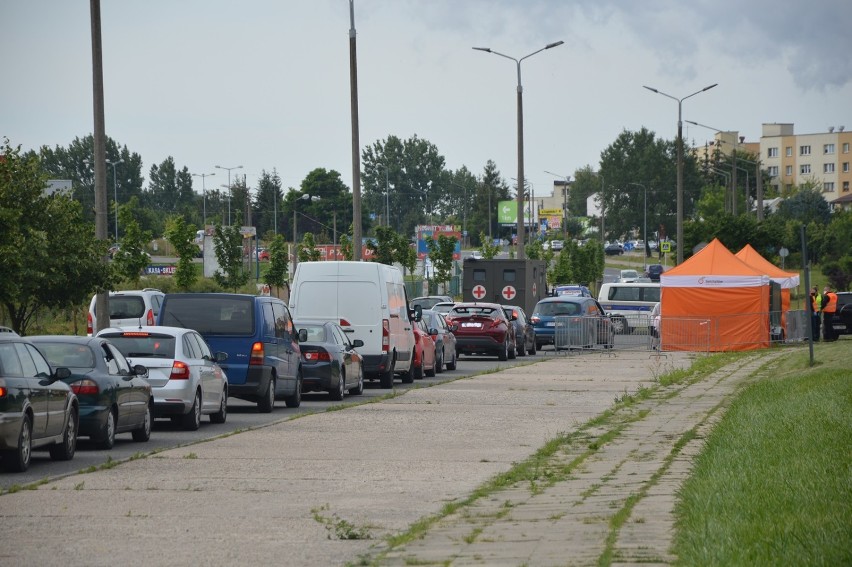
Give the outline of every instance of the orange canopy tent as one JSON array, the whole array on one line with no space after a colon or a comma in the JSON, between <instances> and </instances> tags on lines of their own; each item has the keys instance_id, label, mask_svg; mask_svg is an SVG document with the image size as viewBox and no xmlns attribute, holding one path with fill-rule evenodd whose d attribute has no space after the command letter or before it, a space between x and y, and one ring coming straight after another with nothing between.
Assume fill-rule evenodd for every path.
<instances>
[{"instance_id":1,"label":"orange canopy tent","mask_svg":"<svg viewBox=\"0 0 852 567\"><path fill-rule=\"evenodd\" d=\"M707 350L712 351L748 350L769 347L769 278L762 270L751 267L731 253L717 238L682 264L661 274L661 348L665 350Z\"/></svg>"},{"instance_id":2,"label":"orange canopy tent","mask_svg":"<svg viewBox=\"0 0 852 567\"><path fill-rule=\"evenodd\" d=\"M773 281L779 284L781 289L781 298L782 326L786 328L786 314L790 307L791 299L791 294L790 289L799 285L800 281L799 274L794 272L787 272L768 261L751 246L747 243L735 256L750 266L765 273Z\"/></svg>"}]
</instances>

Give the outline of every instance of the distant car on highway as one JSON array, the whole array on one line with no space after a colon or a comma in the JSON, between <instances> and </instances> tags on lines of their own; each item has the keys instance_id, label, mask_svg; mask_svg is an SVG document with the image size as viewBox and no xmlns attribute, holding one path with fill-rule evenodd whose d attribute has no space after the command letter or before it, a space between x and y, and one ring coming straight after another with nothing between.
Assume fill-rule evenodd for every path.
<instances>
[{"instance_id":1,"label":"distant car on highway","mask_svg":"<svg viewBox=\"0 0 852 567\"><path fill-rule=\"evenodd\" d=\"M620 270L618 281L620 283L631 283L636 281L640 277L637 270L629 269Z\"/></svg>"},{"instance_id":2,"label":"distant car on highway","mask_svg":"<svg viewBox=\"0 0 852 567\"><path fill-rule=\"evenodd\" d=\"M410 308L413 309L417 306L420 306L422 310L430 309L435 305L439 303L448 302L453 303L453 298L447 295L435 295L433 296L423 296L414 298L409 301Z\"/></svg>"},{"instance_id":3,"label":"distant car on highway","mask_svg":"<svg viewBox=\"0 0 852 567\"><path fill-rule=\"evenodd\" d=\"M624 254L624 249L622 245L616 242L605 245L604 251L606 255L620 255Z\"/></svg>"}]
</instances>

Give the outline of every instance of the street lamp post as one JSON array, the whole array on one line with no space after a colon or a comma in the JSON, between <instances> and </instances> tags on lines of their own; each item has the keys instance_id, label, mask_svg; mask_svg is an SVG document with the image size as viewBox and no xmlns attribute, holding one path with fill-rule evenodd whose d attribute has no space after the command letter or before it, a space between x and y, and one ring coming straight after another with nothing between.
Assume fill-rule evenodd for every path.
<instances>
[{"instance_id":1,"label":"street lamp post","mask_svg":"<svg viewBox=\"0 0 852 567\"><path fill-rule=\"evenodd\" d=\"M117 183L116 178L116 168L117 164L125 163L123 159L119 159L118 161L114 162L106 159L105 163L112 166L113 170L114 192L115 221L115 238L116 244L118 241L118 227L119 223L118 214Z\"/></svg>"},{"instance_id":2,"label":"street lamp post","mask_svg":"<svg viewBox=\"0 0 852 567\"><path fill-rule=\"evenodd\" d=\"M738 145L735 138L733 146L731 160L731 212L735 217L737 214L737 169L736 162L737 158L736 153ZM686 120L687 123L712 130L720 134L726 133L725 131L692 121ZM720 143L726 141L719 138Z\"/></svg>"},{"instance_id":3,"label":"street lamp post","mask_svg":"<svg viewBox=\"0 0 852 567\"><path fill-rule=\"evenodd\" d=\"M568 209L567 204L567 199L568 187L570 182L571 176L562 175L545 170L545 174L546 173L555 177L565 179L565 184L563 188L563 237L567 239L567 213Z\"/></svg>"},{"instance_id":4,"label":"street lamp post","mask_svg":"<svg viewBox=\"0 0 852 567\"><path fill-rule=\"evenodd\" d=\"M628 185L635 185L643 188L644 198L643 235L643 269L647 270L648 243L647 238L647 189L644 184L632 182Z\"/></svg>"},{"instance_id":5,"label":"street lamp post","mask_svg":"<svg viewBox=\"0 0 852 567\"><path fill-rule=\"evenodd\" d=\"M677 101L678 105L677 144L677 223L677 263L681 264L683 260L683 150L682 127L682 102L691 97L706 91L715 87L717 82L702 89L684 97L678 98L663 92L655 88L643 85L643 88L671 99Z\"/></svg>"},{"instance_id":6,"label":"street lamp post","mask_svg":"<svg viewBox=\"0 0 852 567\"><path fill-rule=\"evenodd\" d=\"M216 164L215 168L226 170L228 171L228 185L229 191L228 214L228 226L232 225L231 224L231 200L230 196L232 192L231 181L231 170L238 169L242 169L243 167L242 165L231 167L225 167L217 165Z\"/></svg>"},{"instance_id":7,"label":"street lamp post","mask_svg":"<svg viewBox=\"0 0 852 567\"><path fill-rule=\"evenodd\" d=\"M386 226L388 227L390 226L389 217L389 174L387 166L383 164L376 164L376 166L381 168L384 170L386 179Z\"/></svg>"},{"instance_id":8,"label":"street lamp post","mask_svg":"<svg viewBox=\"0 0 852 567\"><path fill-rule=\"evenodd\" d=\"M563 45L562 40L549 44L519 59L492 50L486 47L473 47L473 49L490 53L512 60L516 63L517 71L517 152L518 156L517 211L517 259L525 259L524 245L525 235L525 225L523 212L524 206L524 179L523 124L523 91L521 79L521 62L526 59L544 50Z\"/></svg>"},{"instance_id":9,"label":"street lamp post","mask_svg":"<svg viewBox=\"0 0 852 567\"><path fill-rule=\"evenodd\" d=\"M203 221L204 227L206 230L206 189L205 178L208 176L214 176L215 172L213 173L192 174L193 176L202 178L203 203Z\"/></svg>"}]
</instances>

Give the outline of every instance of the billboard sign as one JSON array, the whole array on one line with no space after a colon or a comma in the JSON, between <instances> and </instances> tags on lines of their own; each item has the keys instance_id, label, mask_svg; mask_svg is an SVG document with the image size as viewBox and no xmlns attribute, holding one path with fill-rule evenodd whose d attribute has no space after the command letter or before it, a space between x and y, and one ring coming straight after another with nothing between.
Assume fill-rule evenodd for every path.
<instances>
[{"instance_id":1,"label":"billboard sign","mask_svg":"<svg viewBox=\"0 0 852 567\"><path fill-rule=\"evenodd\" d=\"M498 224L505 226L517 226L517 200L510 200L508 201L498 201ZM530 217L530 212L526 206L524 209L524 221L527 226L531 224Z\"/></svg>"},{"instance_id":2,"label":"billboard sign","mask_svg":"<svg viewBox=\"0 0 852 567\"><path fill-rule=\"evenodd\" d=\"M416 227L417 241L417 249L418 259L423 260L428 254L428 250L426 243L426 238L436 239L440 236L453 237L456 239L455 249L453 255L454 260L461 260L461 233L458 226L452 225L419 225Z\"/></svg>"}]
</instances>

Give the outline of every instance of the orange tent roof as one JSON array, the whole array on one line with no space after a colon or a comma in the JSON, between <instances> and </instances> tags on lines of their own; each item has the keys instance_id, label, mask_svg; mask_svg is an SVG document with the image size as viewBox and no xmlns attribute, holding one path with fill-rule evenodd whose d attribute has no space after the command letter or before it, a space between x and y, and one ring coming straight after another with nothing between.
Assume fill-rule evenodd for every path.
<instances>
[{"instance_id":1,"label":"orange tent roof","mask_svg":"<svg viewBox=\"0 0 852 567\"><path fill-rule=\"evenodd\" d=\"M727 249L717 238L696 254L678 266L664 272L662 276L698 276L715 275L738 276L759 276L768 275L763 271L752 267L744 262Z\"/></svg>"},{"instance_id":2,"label":"orange tent roof","mask_svg":"<svg viewBox=\"0 0 852 567\"><path fill-rule=\"evenodd\" d=\"M746 244L735 256L750 266L761 271L785 288L796 287L799 283L799 274L794 272L787 272L776 266L767 260L750 245Z\"/></svg>"}]
</instances>

